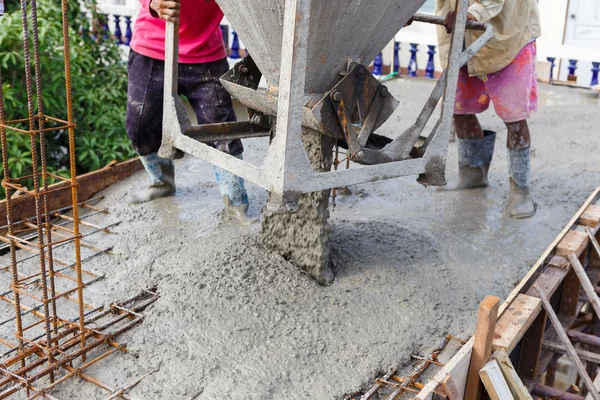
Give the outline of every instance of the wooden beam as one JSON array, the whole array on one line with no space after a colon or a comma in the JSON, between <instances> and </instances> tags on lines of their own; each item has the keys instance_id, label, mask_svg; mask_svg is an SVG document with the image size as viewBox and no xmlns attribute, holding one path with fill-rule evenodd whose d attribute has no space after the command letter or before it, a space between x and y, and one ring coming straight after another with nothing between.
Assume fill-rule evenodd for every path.
<instances>
[{"instance_id":1,"label":"wooden beam","mask_svg":"<svg viewBox=\"0 0 600 400\"><path fill-rule=\"evenodd\" d=\"M564 280L562 287L562 292L560 302L559 312L562 314L566 314L570 315L577 316L579 309L579 297L581 285L576 273L571 269L570 269L567 275Z\"/></svg>"},{"instance_id":2,"label":"wooden beam","mask_svg":"<svg viewBox=\"0 0 600 400\"><path fill-rule=\"evenodd\" d=\"M522 294L521 293L513 302L502 316L497 323L494 335L493 344L493 350L504 349L509 353L513 350L540 312L541 306L541 302L538 298Z\"/></svg>"},{"instance_id":3,"label":"wooden beam","mask_svg":"<svg viewBox=\"0 0 600 400\"><path fill-rule=\"evenodd\" d=\"M576 349L578 356L583 360L595 363L600 365L600 354L585 350L580 349ZM550 350L554 352L564 354L568 354L565 346L559 343L555 342L543 341L543 348Z\"/></svg>"},{"instance_id":4,"label":"wooden beam","mask_svg":"<svg viewBox=\"0 0 600 400\"><path fill-rule=\"evenodd\" d=\"M596 347L600 347L600 337L594 336L596 335L591 335L577 331L573 330L569 330L568 335L573 341L591 346Z\"/></svg>"},{"instance_id":5,"label":"wooden beam","mask_svg":"<svg viewBox=\"0 0 600 400\"><path fill-rule=\"evenodd\" d=\"M557 246L556 251L556 255L561 256L567 257L570 253L575 253L577 257L579 257L588 244L588 235L583 232L572 230L570 230L560 242Z\"/></svg>"},{"instance_id":6,"label":"wooden beam","mask_svg":"<svg viewBox=\"0 0 600 400\"><path fill-rule=\"evenodd\" d=\"M449 400L463 400L463 399L449 373L441 384L445 391Z\"/></svg>"},{"instance_id":7,"label":"wooden beam","mask_svg":"<svg viewBox=\"0 0 600 400\"><path fill-rule=\"evenodd\" d=\"M589 205L583 213L579 219L579 224L591 227L596 227L600 222L600 207L595 205Z\"/></svg>"},{"instance_id":8,"label":"wooden beam","mask_svg":"<svg viewBox=\"0 0 600 400\"><path fill-rule=\"evenodd\" d=\"M521 340L521 347L517 369L518 374L525 380L534 381L537 377L538 368L542 347L542 343L546 326L546 312L542 309L536 318Z\"/></svg>"},{"instance_id":9,"label":"wooden beam","mask_svg":"<svg viewBox=\"0 0 600 400\"><path fill-rule=\"evenodd\" d=\"M515 400L496 360L492 359L480 370L479 374L489 396L493 400Z\"/></svg>"},{"instance_id":10,"label":"wooden beam","mask_svg":"<svg viewBox=\"0 0 600 400\"><path fill-rule=\"evenodd\" d=\"M594 385L596 389L600 391L600 374L597 374L594 380ZM586 396L585 400L593 400L593 398L591 395L591 393L590 393Z\"/></svg>"},{"instance_id":11,"label":"wooden beam","mask_svg":"<svg viewBox=\"0 0 600 400\"><path fill-rule=\"evenodd\" d=\"M514 398L518 400L533 400L528 390L524 385L521 379L518 375L513 365L504 349L500 349L493 354L493 358L496 360Z\"/></svg>"},{"instance_id":12,"label":"wooden beam","mask_svg":"<svg viewBox=\"0 0 600 400\"><path fill-rule=\"evenodd\" d=\"M561 400L582 400L586 399L583 396L567 392L547 386L535 383L532 392L533 396L539 396L545 398L549 398Z\"/></svg>"},{"instance_id":13,"label":"wooden beam","mask_svg":"<svg viewBox=\"0 0 600 400\"><path fill-rule=\"evenodd\" d=\"M585 292L597 316L600 316L600 300L595 292L594 287L589 279L585 270L575 253L571 253L568 257L569 260L573 269L577 275L580 281L581 285Z\"/></svg>"},{"instance_id":14,"label":"wooden beam","mask_svg":"<svg viewBox=\"0 0 600 400\"><path fill-rule=\"evenodd\" d=\"M558 267L553 265L548 265L541 275L537 278L535 282L539 287L543 289L545 294L549 299L554 294L569 272L570 268L570 263L560 256L566 262L566 266L562 267ZM531 286L526 293L527 295L537 297L535 290Z\"/></svg>"},{"instance_id":15,"label":"wooden beam","mask_svg":"<svg viewBox=\"0 0 600 400\"><path fill-rule=\"evenodd\" d=\"M471 400L477 400L481 397L482 389L479 374L480 370L489 359L491 353L493 336L495 330L500 299L494 296L487 296L480 305L474 338L474 342L470 362L465 393L465 398Z\"/></svg>"},{"instance_id":16,"label":"wooden beam","mask_svg":"<svg viewBox=\"0 0 600 400\"><path fill-rule=\"evenodd\" d=\"M578 356L574 348L553 309L550 303L542 291L538 290L539 296L551 322L559 336L559 337L565 346L570 357L575 364L579 373L594 400L600 400L600 395L593 384L593 382L587 373L585 367Z\"/></svg>"},{"instance_id":17,"label":"wooden beam","mask_svg":"<svg viewBox=\"0 0 600 400\"><path fill-rule=\"evenodd\" d=\"M78 200L82 202L91 198L96 194L107 187L128 177L143 168L141 161L137 158L121 163L112 163L101 169L76 177L79 184L78 193ZM34 197L26 194L11 199L11 216L13 221L19 221L36 216ZM49 186L49 189L60 189L53 192L52 196L48 196L49 202L49 210L51 211L63 208L71 205L71 189L67 182L60 182ZM0 223L5 224L7 220L6 211L6 199L0 202ZM0 234L4 235L6 230L0 228Z\"/></svg>"},{"instance_id":18,"label":"wooden beam","mask_svg":"<svg viewBox=\"0 0 600 400\"><path fill-rule=\"evenodd\" d=\"M586 227L586 232L590 241L591 242L594 249L594 253L592 254L592 258L593 260L597 260L600 256L600 246L593 231L593 230L588 227L587 229Z\"/></svg>"},{"instance_id":19,"label":"wooden beam","mask_svg":"<svg viewBox=\"0 0 600 400\"><path fill-rule=\"evenodd\" d=\"M543 349L540 355L540 358L538 364L537 374L535 378L539 379L542 374L545 373L551 364L557 353L551 350ZM568 331L572 325L576 318L574 315L559 313L558 317L564 330ZM556 331L551 324L545 331L543 339L545 341L553 342L557 342L560 340ZM542 312L546 312L543 309Z\"/></svg>"}]
</instances>

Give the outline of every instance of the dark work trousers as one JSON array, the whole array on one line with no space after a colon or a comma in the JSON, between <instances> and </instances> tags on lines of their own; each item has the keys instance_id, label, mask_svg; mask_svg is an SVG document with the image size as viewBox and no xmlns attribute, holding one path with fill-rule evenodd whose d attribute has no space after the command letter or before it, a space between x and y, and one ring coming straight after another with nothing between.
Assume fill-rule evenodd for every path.
<instances>
[{"instance_id":1,"label":"dark work trousers","mask_svg":"<svg viewBox=\"0 0 600 400\"><path fill-rule=\"evenodd\" d=\"M130 50L128 65L128 99L126 119L126 126L129 137L136 152L142 156L157 152L161 145L162 135L164 75L164 61L150 58ZM236 120L231 98L218 79L229 70L229 66L226 58L217 61L197 64L179 64L179 70L178 93L185 96L189 101L196 114L199 124L231 122ZM240 155L243 151L241 140L210 142L211 146L231 155Z\"/></svg>"}]
</instances>

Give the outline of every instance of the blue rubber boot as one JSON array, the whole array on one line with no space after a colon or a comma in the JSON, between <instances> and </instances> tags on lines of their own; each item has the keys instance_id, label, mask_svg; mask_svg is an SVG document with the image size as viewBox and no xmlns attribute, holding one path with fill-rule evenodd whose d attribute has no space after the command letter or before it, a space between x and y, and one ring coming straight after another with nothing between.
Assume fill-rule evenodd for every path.
<instances>
[{"instance_id":1,"label":"blue rubber boot","mask_svg":"<svg viewBox=\"0 0 600 400\"><path fill-rule=\"evenodd\" d=\"M249 225L257 222L258 220L248 216L249 201L243 178L217 167L214 167L217 182L225 207L225 216L243 225ZM242 160L242 154L234 156Z\"/></svg>"},{"instance_id":2,"label":"blue rubber boot","mask_svg":"<svg viewBox=\"0 0 600 400\"><path fill-rule=\"evenodd\" d=\"M151 184L147 187L135 193L131 196L130 203L135 204L139 204L151 201L159 198L171 196L176 193L175 178L175 171L173 161L159 157L156 152L140 157L143 165L151 180Z\"/></svg>"}]
</instances>

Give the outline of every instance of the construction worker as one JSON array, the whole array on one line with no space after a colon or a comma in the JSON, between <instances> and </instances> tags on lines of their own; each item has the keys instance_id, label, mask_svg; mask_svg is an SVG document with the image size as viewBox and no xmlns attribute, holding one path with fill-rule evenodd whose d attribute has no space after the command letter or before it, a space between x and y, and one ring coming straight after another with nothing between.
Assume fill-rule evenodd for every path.
<instances>
[{"instance_id":1,"label":"construction worker","mask_svg":"<svg viewBox=\"0 0 600 400\"><path fill-rule=\"evenodd\" d=\"M493 103L496 114L502 119L508 129L507 144L509 156L509 170L510 192L506 208L508 215L514 218L526 218L535 215L535 205L530 194L530 133L527 120L537 108L536 41L541 32L537 0L469 0L468 20L490 23L494 31L494 36L483 49L474 56L460 71L454 111L454 122L458 138L459 175L457 183L450 189L464 189L488 186L488 172L494 151L495 133L483 130L477 116ZM438 38L442 63L447 65L448 53L456 0L436 0L436 14L446 17L444 26L438 27ZM480 36L481 32L466 30L465 45L469 46Z\"/></svg>"},{"instance_id":2,"label":"construction worker","mask_svg":"<svg viewBox=\"0 0 600 400\"><path fill-rule=\"evenodd\" d=\"M143 164L151 179L150 186L135 193L131 199L131 203L141 203L172 195L176 192L173 161L159 157L157 153L161 144L162 135L164 56L166 21L177 22L180 18L180 0L140 0L141 8L135 23L128 64L128 101L126 123L128 134L134 148L139 154ZM223 14L215 0L181 0L185 11L180 20L179 53L179 92L187 98L195 112L199 124L230 122L236 120L231 98L218 80L229 69L220 26ZM244 224L255 222L247 216L248 196L242 179L222 169L215 168L216 178L225 206L225 214ZM214 142L211 146L241 159L244 148L240 140Z\"/></svg>"}]
</instances>

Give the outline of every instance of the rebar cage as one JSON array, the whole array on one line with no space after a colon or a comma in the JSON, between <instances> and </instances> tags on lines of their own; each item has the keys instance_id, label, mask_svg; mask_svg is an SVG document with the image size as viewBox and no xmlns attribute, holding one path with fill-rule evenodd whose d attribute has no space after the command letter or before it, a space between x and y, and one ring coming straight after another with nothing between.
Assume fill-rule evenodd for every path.
<instances>
[{"instance_id":1,"label":"rebar cage","mask_svg":"<svg viewBox=\"0 0 600 400\"><path fill-rule=\"evenodd\" d=\"M0 327L14 325L15 331L12 340L0 334L0 342L5 348L0 354L0 400L18 393L29 399L40 397L54 399L50 392L59 384L74 376L82 378L109 392L110 397L130 398L125 392L127 388L113 389L85 373L85 369L114 353L125 350L124 346L115 341L115 337L141 322L143 317L138 313L158 298L154 290L147 290L127 299L106 306L94 307L84 299L84 287L100 279L101 275L82 269L82 263L88 259L106 253L110 249L99 249L82 239L86 236L109 229L80 219L80 206L90 213L86 216L102 214L107 211L93 206L91 200L79 205L76 171L75 136L68 29L68 0L61 0L61 13L56 16L62 23L67 120L63 120L44 113L36 0L21 0L22 31L27 104L27 117L10 119L5 115L4 98L0 89L0 133L3 175L2 184L6 194L7 225L0 227L0 251L10 250L10 263L0 269L11 273L7 290L0 290L0 301L13 309L14 316L0 321ZM47 163L46 148L49 133L68 135L69 177L50 173ZM10 169L9 141L12 135L26 135L31 159L31 173L20 176ZM20 196L29 196L35 202L35 216L17 221L12 211ZM50 210L54 197L69 192L71 200L70 205L57 210ZM92 254L82 259L82 247L92 248ZM89 231L82 233L81 226Z\"/></svg>"}]
</instances>

